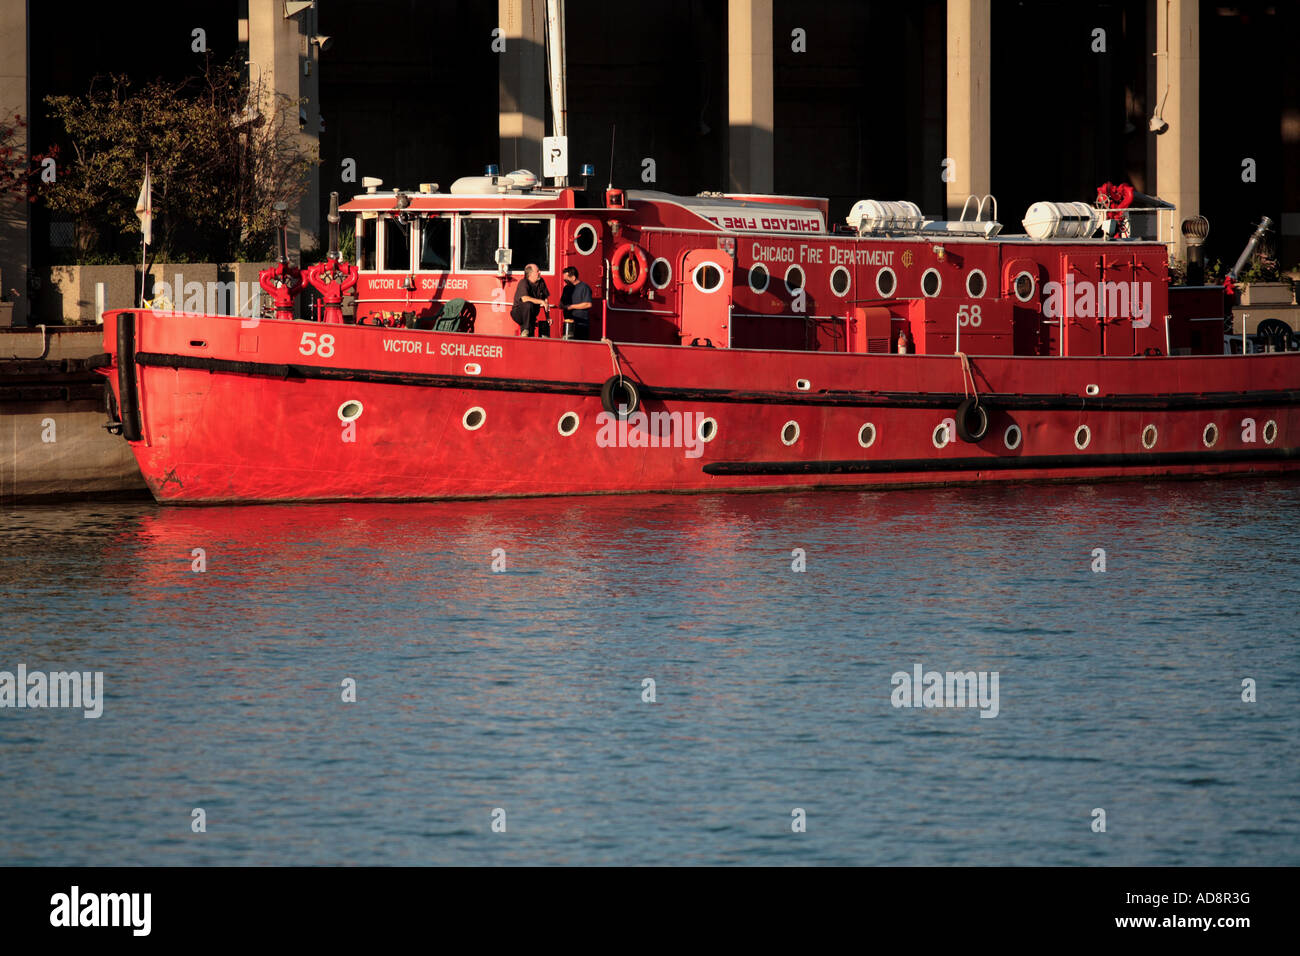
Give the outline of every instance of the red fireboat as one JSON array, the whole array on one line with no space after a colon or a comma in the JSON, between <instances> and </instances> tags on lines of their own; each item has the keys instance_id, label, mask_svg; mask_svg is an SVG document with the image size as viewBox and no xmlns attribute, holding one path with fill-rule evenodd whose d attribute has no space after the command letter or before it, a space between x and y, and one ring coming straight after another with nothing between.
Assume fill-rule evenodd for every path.
<instances>
[{"instance_id":1,"label":"red fireboat","mask_svg":"<svg viewBox=\"0 0 1300 956\"><path fill-rule=\"evenodd\" d=\"M503 174L487 173L403 191L373 180L339 211L354 217L356 262L339 261L338 215L331 215L331 257L304 277L325 295L325 308L311 319L166 314L130 308L103 316L109 376L122 429L157 500L168 503L383 500L649 492L692 492L1275 474L1300 469L1300 352L1225 352L1223 288L1171 285L1165 242L1131 236L1130 215L1173 216L1167 204L1134 205L1130 189L1121 202L1036 202L1024 215L1025 234L1005 234L992 197L972 198L959 221L929 220L910 202L861 200L843 223L829 223L827 200L796 196L668 193L570 186L565 168ZM591 307L539 322L559 307L570 267L590 291ZM355 321L346 321L340 298L355 283ZM554 132L564 144L562 83ZM279 290L295 288L284 261Z\"/></svg>"}]
</instances>

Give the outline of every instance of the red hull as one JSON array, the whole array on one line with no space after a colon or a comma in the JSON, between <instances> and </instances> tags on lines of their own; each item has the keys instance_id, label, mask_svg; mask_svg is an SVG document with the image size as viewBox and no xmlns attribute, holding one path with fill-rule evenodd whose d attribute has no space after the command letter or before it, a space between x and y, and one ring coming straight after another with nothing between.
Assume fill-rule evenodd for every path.
<instances>
[{"instance_id":1,"label":"red hull","mask_svg":"<svg viewBox=\"0 0 1300 956\"><path fill-rule=\"evenodd\" d=\"M337 500L388 500L648 492L685 492L1279 473L1300 468L1300 354L1164 357L971 357L975 388L990 413L988 434L979 442L965 442L939 428L969 392L958 356L782 352L530 339L262 320L258 325L224 316L134 316L124 371L118 369L118 312L105 315L105 341L115 363L109 377L125 421L136 414L141 437L131 445L156 499L171 503ZM715 420L716 434L691 457L692 434L674 433L672 447L601 447L601 385L616 369L645 388L644 411L691 413ZM339 410L351 401L363 408L349 428ZM558 425L568 412L578 416L577 430L565 437ZM480 427L466 428L467 411L482 409ZM1020 431L1019 445L1008 449L1007 428ZM1080 425L1088 428L1086 448L1075 447ZM324 359L318 354L323 335L333 336ZM133 383L138 395L122 397L122 382ZM875 437L863 447L863 426L870 423Z\"/></svg>"}]
</instances>

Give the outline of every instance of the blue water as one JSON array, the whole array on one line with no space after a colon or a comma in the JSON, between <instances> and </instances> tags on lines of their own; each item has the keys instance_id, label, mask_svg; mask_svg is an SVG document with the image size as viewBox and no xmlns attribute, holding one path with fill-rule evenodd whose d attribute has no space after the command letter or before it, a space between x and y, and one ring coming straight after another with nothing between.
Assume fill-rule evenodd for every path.
<instances>
[{"instance_id":1,"label":"blue water","mask_svg":"<svg viewBox=\"0 0 1300 956\"><path fill-rule=\"evenodd\" d=\"M0 861L49 864L502 864L525 863L1160 864L1300 864L1299 482L1242 481L701 497L631 497L402 505L165 509L149 503L27 508L0 513L0 670L103 670L106 703L97 721L72 710L0 709ZM892 673L924 669L999 673L999 711L894 708ZM192 809L206 811L206 833L191 832ZM1255 680L1257 702L1242 702L1242 679ZM356 703L342 702L344 678L356 680ZM1106 571L1093 572L1093 548L1106 550ZM794 548L806 551L806 572L792 571ZM795 808L805 811L807 832L792 832ZM1106 811L1106 832L1093 832L1094 808ZM194 548L205 549L206 571L192 571ZM654 679L655 702L643 702L643 679ZM504 549L505 572L491 570L496 548Z\"/></svg>"}]
</instances>

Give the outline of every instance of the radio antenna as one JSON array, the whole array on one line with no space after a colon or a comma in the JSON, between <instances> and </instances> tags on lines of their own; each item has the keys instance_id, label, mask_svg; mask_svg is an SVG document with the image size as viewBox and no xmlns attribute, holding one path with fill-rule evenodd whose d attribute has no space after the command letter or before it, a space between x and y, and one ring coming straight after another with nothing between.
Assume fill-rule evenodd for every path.
<instances>
[{"instance_id":1,"label":"radio antenna","mask_svg":"<svg viewBox=\"0 0 1300 956\"><path fill-rule=\"evenodd\" d=\"M615 143L616 124L611 124L611 154L609 170L610 179L607 188L612 189L612 185L614 161Z\"/></svg>"}]
</instances>

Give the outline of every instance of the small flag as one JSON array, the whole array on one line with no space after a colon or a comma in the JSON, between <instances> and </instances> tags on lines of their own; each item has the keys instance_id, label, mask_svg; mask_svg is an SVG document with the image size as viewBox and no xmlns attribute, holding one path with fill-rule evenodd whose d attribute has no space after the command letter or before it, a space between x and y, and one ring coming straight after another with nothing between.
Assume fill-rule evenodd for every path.
<instances>
[{"instance_id":1,"label":"small flag","mask_svg":"<svg viewBox=\"0 0 1300 956\"><path fill-rule=\"evenodd\" d=\"M151 182L147 158L143 183L135 209L137 216L140 220L144 244L148 245L152 243L152 223Z\"/></svg>"}]
</instances>

